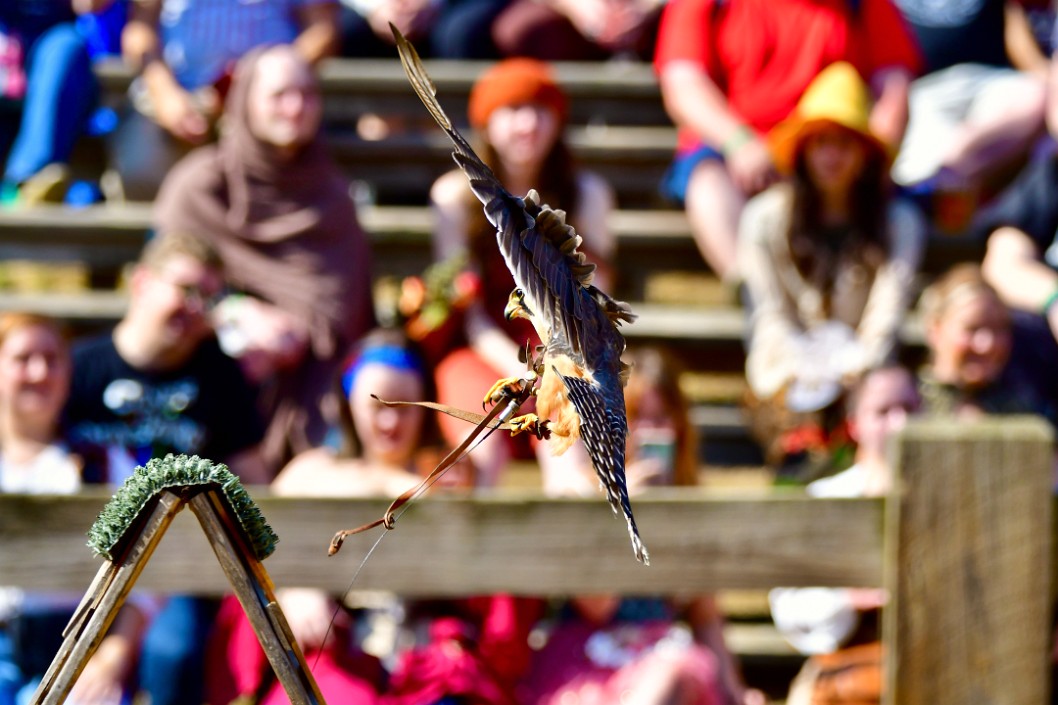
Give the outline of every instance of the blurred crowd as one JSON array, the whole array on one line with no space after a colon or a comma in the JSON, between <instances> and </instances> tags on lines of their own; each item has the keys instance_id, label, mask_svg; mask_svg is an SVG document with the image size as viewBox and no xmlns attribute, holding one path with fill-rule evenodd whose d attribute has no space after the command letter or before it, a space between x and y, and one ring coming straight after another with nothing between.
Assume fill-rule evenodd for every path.
<instances>
[{"instance_id":1,"label":"blurred crowd","mask_svg":"<svg viewBox=\"0 0 1058 705\"><path fill-rule=\"evenodd\" d=\"M537 189L545 202L566 212L605 292L616 286L617 242L607 223L619 204L605 175L578 166L565 136L571 102L551 70L554 61L652 61L679 143L659 191L685 211L702 257L746 315L744 412L772 476L820 496L882 496L892 485L885 444L913 413L972 420L987 414L1039 414L1058 421L1058 108L1055 9L1045 0L51 0L7 0L0 8L0 209L32 208L44 202L151 201L153 233L128 277L128 308L113 330L74 339L62 321L18 311L0 315L0 492L64 494L88 485L117 485L146 460L170 453L197 454L228 465L243 481L290 497L396 496L420 480L470 429L458 419L375 403L373 396L475 409L494 380L524 373L519 353L536 334L499 310L515 285L494 243L493 230L459 169L440 176L430 189L434 264L402 285L394 311L384 312L372 289L372 253L347 181L327 148L316 63L327 57L393 57L391 22L428 58L493 60L473 86L465 113L477 150L512 194ZM746 685L723 637L724 620L713 594L683 600L587 594L558 601L495 595L456 600L386 600L369 606L342 604L336 595L294 587L281 591L281 603L328 702L416 705L664 703L761 705L765 696ZM287 702L236 600L174 595L132 599L76 684L73 701L106 705L146 693L154 705ZM779 589L769 595L775 624L808 659L787 703L866 703L880 700L879 590ZM630 348L628 482L630 493L698 484L703 464L677 357L662 347ZM77 596L0 587L0 705L26 703L56 650ZM513 460L535 462L546 494L597 497L597 482L583 448L555 457L542 442L496 433L448 473L437 492L501 486ZM956 233L979 244L983 257L928 277L922 267L930 236ZM118 56L136 73L124 114L101 107L93 63ZM101 183L72 181L70 155L84 135L105 136L109 169ZM917 308L926 357L909 355L902 335Z\"/></svg>"}]
</instances>

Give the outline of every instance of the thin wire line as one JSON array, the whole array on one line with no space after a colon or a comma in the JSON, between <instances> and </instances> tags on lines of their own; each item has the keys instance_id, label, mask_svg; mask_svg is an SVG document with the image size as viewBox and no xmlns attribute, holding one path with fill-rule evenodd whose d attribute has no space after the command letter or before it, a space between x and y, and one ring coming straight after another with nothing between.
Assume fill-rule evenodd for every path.
<instances>
[{"instance_id":1,"label":"thin wire line","mask_svg":"<svg viewBox=\"0 0 1058 705\"><path fill-rule=\"evenodd\" d=\"M333 631L335 622L343 604L352 590L355 583L368 561L380 544L383 539L392 529L384 529L359 564L341 597L337 602L323 639L310 668L310 672L314 672L328 639ZM408 500L398 511L393 518L393 526L411 507L413 502L429 489L454 466L465 459L471 452L475 450L497 430L498 426L488 425L487 432L478 439L454 460L451 464L413 495Z\"/></svg>"}]
</instances>

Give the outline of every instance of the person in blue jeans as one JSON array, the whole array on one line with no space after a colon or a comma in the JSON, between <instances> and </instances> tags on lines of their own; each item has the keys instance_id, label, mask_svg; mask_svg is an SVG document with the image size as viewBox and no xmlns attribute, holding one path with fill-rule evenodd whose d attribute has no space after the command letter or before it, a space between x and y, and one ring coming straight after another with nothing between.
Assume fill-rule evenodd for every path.
<instances>
[{"instance_id":1,"label":"person in blue jeans","mask_svg":"<svg viewBox=\"0 0 1058 705\"><path fill-rule=\"evenodd\" d=\"M97 85L91 68L92 50L100 51L99 36L92 36L106 23L123 23L124 0L13 0L0 4L0 32L7 50L0 59L0 69L8 78L0 88L0 154L6 155L3 179L3 201L33 202L62 199L68 177L66 163L96 103Z\"/></svg>"}]
</instances>

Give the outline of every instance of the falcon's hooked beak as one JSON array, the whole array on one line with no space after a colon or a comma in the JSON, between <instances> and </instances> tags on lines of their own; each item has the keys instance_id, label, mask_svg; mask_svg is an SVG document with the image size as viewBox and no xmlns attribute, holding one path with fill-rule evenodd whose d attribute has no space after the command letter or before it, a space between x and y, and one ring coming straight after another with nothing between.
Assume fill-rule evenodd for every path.
<instances>
[{"instance_id":1,"label":"falcon's hooked beak","mask_svg":"<svg viewBox=\"0 0 1058 705\"><path fill-rule=\"evenodd\" d=\"M525 303L525 297L524 293L520 288L516 288L511 293L504 311L504 317L508 322L515 318L522 318L529 320L532 315L532 312Z\"/></svg>"}]
</instances>

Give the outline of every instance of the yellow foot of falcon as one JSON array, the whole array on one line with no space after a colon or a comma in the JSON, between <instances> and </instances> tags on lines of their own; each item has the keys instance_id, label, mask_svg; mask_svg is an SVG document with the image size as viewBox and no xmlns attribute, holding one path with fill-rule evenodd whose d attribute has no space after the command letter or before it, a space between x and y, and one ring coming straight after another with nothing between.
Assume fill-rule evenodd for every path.
<instances>
[{"instance_id":1,"label":"yellow foot of falcon","mask_svg":"<svg viewBox=\"0 0 1058 705\"><path fill-rule=\"evenodd\" d=\"M531 413L513 418L508 422L511 428L511 437L516 436L522 433L531 433L539 439L545 439L549 438L551 432L549 426L550 422L546 419L541 419L534 413Z\"/></svg>"},{"instance_id":2,"label":"yellow foot of falcon","mask_svg":"<svg viewBox=\"0 0 1058 705\"><path fill-rule=\"evenodd\" d=\"M514 377L502 378L495 383L486 394L483 400L483 407L490 403L495 403L501 401L505 396L512 397L517 396L525 387L525 385L532 385L536 380L536 374L530 370L524 377Z\"/></svg>"}]
</instances>

